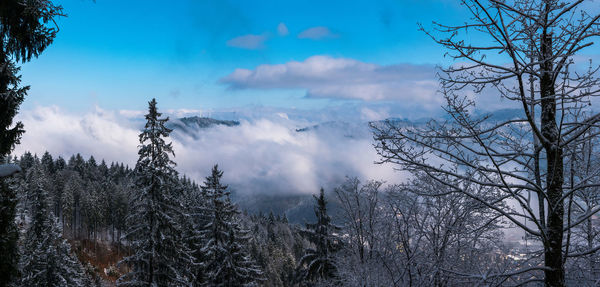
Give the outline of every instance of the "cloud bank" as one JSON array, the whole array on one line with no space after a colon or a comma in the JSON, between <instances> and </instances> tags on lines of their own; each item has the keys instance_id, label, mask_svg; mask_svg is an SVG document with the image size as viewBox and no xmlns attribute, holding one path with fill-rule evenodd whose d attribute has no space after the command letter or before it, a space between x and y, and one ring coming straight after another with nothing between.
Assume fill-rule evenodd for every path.
<instances>
[{"instance_id":1,"label":"cloud bank","mask_svg":"<svg viewBox=\"0 0 600 287\"><path fill-rule=\"evenodd\" d=\"M306 96L312 98L354 99L367 101L400 100L409 105L416 105L426 107L439 107L442 103L443 98L436 95L438 83L435 77L435 68L431 65L398 64L394 65L379 65L346 58L335 58L328 56L313 56L301 62L293 61L282 64L271 65L267 64L261 65L252 70L246 69L237 69L219 81L233 89L297 89L306 90Z\"/></svg>"},{"instance_id":2,"label":"cloud bank","mask_svg":"<svg viewBox=\"0 0 600 287\"><path fill-rule=\"evenodd\" d=\"M373 164L378 158L372 146L371 136L365 126L325 125L302 132L295 131L300 127L311 126L307 122L288 119L280 113L268 117L242 120L239 126L230 127L220 126L200 130L195 134L188 134L175 130L171 136L175 152L178 171L199 182L209 173L212 166L217 163L224 171L224 181L239 193L263 192L268 193L314 193L322 186L329 188L338 183L347 175L367 179L372 178L394 183L400 181L400 176L392 167ZM98 160L119 161L133 166L137 160L138 138L139 130L144 122L143 117L131 111L108 111L97 108L84 114L71 114L57 107L40 107L23 111L17 116L25 125L26 132L15 152L20 155L27 150L40 155L47 150L55 156L69 157L75 153L80 153L86 158L92 155Z\"/></svg>"}]
</instances>

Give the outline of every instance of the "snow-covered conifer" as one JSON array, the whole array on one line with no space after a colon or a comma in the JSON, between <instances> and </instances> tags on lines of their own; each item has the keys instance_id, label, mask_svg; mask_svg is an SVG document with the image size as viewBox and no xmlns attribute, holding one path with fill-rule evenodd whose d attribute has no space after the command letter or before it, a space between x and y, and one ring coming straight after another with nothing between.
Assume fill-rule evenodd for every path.
<instances>
[{"instance_id":1,"label":"snow-covered conifer","mask_svg":"<svg viewBox=\"0 0 600 287\"><path fill-rule=\"evenodd\" d=\"M118 286L187 286L192 278L188 271L191 258L182 238L181 218L183 214L181 189L177 188L177 173L174 168L175 163L170 159L170 155L174 155L171 143L166 144L165 139L172 131L164 126L169 118L162 118L156 107L156 100L152 99L149 103L149 112L145 116L147 121L144 129L139 137L140 142L139 157L135 170L135 186L131 212L128 218L128 231L125 238L128 242L133 254L122 261L130 267L131 271L120 278L117 282Z\"/></svg>"},{"instance_id":2,"label":"snow-covered conifer","mask_svg":"<svg viewBox=\"0 0 600 287\"><path fill-rule=\"evenodd\" d=\"M202 252L206 259L204 263L205 277L203 284L209 286L243 286L252 285L262 280L262 272L249 255L247 243L249 239L248 232L242 228L239 218L239 211L231 202L229 192L226 185L222 185L220 181L223 172L215 165L210 176L206 178L201 192L207 199L206 215L208 220L202 232L205 243Z\"/></svg>"},{"instance_id":3,"label":"snow-covered conifer","mask_svg":"<svg viewBox=\"0 0 600 287\"><path fill-rule=\"evenodd\" d=\"M339 249L340 240L332 232L339 229L331 223L331 218L327 213L326 202L324 195L324 191L321 187L319 197L314 196L317 204L314 211L318 221L314 224L307 224L303 233L308 236L308 239L314 244L315 248L310 248L305 251L305 255L301 258L300 263L301 271L300 276L302 281L313 281L334 279L337 277L336 268L334 261L333 253Z\"/></svg>"}]
</instances>

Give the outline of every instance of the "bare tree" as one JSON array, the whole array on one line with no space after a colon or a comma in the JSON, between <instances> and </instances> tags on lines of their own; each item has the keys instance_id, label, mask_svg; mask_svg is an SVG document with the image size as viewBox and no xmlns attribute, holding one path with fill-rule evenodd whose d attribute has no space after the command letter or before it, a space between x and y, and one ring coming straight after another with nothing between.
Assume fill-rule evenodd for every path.
<instances>
[{"instance_id":1,"label":"bare tree","mask_svg":"<svg viewBox=\"0 0 600 287\"><path fill-rule=\"evenodd\" d=\"M447 187L422 176L407 184L388 186L384 192L380 192L381 182L369 181L363 185L355 178L349 178L345 183L335 190L341 208L344 225L342 231L345 244L343 250L338 253L338 270L344 283L351 286L470 286L483 283L493 286L505 282L507 266L498 255L499 246L497 238L501 238L499 217L489 210L482 203L465 196L455 196L447 193ZM485 281L476 276L465 276L466 273L473 270L486 276Z\"/></svg>"},{"instance_id":2,"label":"bare tree","mask_svg":"<svg viewBox=\"0 0 600 287\"><path fill-rule=\"evenodd\" d=\"M600 282L600 276L598 263L599 257L597 252L600 241L600 230L597 215L588 218L580 224L571 229L567 230L565 256L570 259L565 266L567 280L579 286L597 286ZM579 141L569 146L566 150L566 165L567 169L566 176L569 185L571 186L582 179L591 183L600 182L600 175L595 167L600 165L598 154L598 139L587 137L586 141ZM594 185L590 185L571 194L566 203L566 214L567 226L571 225L572 219L579 217L587 211L597 209L600 205L600 188ZM590 129L587 133L595 133L599 130L595 127Z\"/></svg>"},{"instance_id":3,"label":"bare tree","mask_svg":"<svg viewBox=\"0 0 600 287\"><path fill-rule=\"evenodd\" d=\"M369 181L362 186L358 178L347 178L345 182L334 190L336 198L340 205L341 209L340 215L343 226L342 232L344 240L343 250L338 253L337 265L341 280L349 286L380 286L391 285L389 273L381 266L380 245L382 241L382 232L384 228L385 212L380 202L380 188L383 182Z\"/></svg>"},{"instance_id":4,"label":"bare tree","mask_svg":"<svg viewBox=\"0 0 600 287\"><path fill-rule=\"evenodd\" d=\"M600 121L600 115L592 110L593 98L600 93L598 74L599 67L581 62L582 53L593 44L592 40L600 34L600 14L590 14L589 1L527 0L461 0L462 4L471 14L471 20L456 27L435 23L433 30L425 32L437 43L446 48L456 64L440 70L441 90L445 97L450 120L442 122L432 121L425 126L400 126L390 121L383 124L373 124L377 150L383 161L398 164L401 169L423 173L459 193L475 199L540 241L543 248L544 265L530 267L522 272L535 269L543 271L545 286L564 286L567 251L564 238L566 232L584 223L600 210L599 206L583 206L583 211L566 221L565 207L574 194L598 184L595 178L576 176L571 180L565 180L565 165L568 147L597 136L599 132L588 132ZM500 121L490 115L479 115L475 106L477 100L465 93L471 89L475 92L475 97L494 94L505 99L506 105L520 108L521 115ZM474 184L486 189L491 188L496 191L489 194L474 193L460 186ZM599 167L595 166L591 174L596 174ZM599 249L593 246L589 252Z\"/></svg>"}]
</instances>

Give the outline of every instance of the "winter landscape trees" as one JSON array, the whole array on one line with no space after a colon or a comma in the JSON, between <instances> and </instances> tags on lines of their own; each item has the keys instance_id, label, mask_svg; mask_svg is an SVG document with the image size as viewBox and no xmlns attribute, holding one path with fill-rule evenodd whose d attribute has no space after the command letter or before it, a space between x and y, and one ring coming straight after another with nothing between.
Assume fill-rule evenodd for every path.
<instances>
[{"instance_id":1,"label":"winter landscape trees","mask_svg":"<svg viewBox=\"0 0 600 287\"><path fill-rule=\"evenodd\" d=\"M564 286L597 286L600 281L600 229L597 222L600 209L599 113L594 109L600 90L599 68L586 54L600 35L600 14L592 14L588 1L524 0L462 0L463 7L472 15L468 22L455 26L433 23L433 29L421 29L446 50L453 63L440 70L441 92L446 101L447 119L434 119L423 125L394 120L372 122L375 148L383 162L410 174L403 184L391 185L380 181L349 178L327 193L323 188L307 205L314 207L314 218L300 222L289 222L285 214L250 214L238 208L217 164L201 184L177 172L173 147L169 142L170 130L152 98L139 139L138 159L134 168L78 154L66 160L46 152L40 158L32 153L10 156L25 127L14 119L28 88L20 86L18 65L40 55L58 33L53 19L64 14L61 8L46 0L0 1L0 164L4 164L0 176L0 286L98 286L105 283L121 286ZM481 104L493 97L519 112L515 117L499 119L481 111ZM518 244L502 240L517 233Z\"/></svg>"}]
</instances>

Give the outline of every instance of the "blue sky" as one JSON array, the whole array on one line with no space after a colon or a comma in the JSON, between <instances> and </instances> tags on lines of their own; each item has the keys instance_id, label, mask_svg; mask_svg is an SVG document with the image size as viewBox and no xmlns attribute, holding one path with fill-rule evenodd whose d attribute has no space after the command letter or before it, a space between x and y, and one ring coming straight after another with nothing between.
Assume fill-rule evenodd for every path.
<instances>
[{"instance_id":1,"label":"blue sky","mask_svg":"<svg viewBox=\"0 0 600 287\"><path fill-rule=\"evenodd\" d=\"M172 137L179 171L200 182L216 162L225 170L225 180L233 186L251 190L291 191L312 193L325 184L338 182L346 175L395 183L403 182L403 175L394 171L393 166L372 164L380 159L373 147L372 137L365 122L394 117L414 119L442 116L443 97L437 93L436 65L449 65L450 59L443 57L445 51L418 29L417 22L428 26L433 20L447 24L461 24L469 16L457 0L282 1L236 1L222 0L208 1L56 0L69 16L58 20L60 31L54 43L37 59L22 66L22 83L32 87L17 118L25 124L26 133L15 152L31 151L40 155L46 150L55 155L70 156L74 153L134 165L137 158L138 135L148 100L157 97L159 109L173 118L185 115L200 115L241 120L238 127L218 127L201 131L195 136L175 133ZM490 111L507 107L507 100L485 92L477 95L477 108ZM582 58L600 59L598 48L594 46ZM323 128L301 133L295 130L318 124ZM588 0L589 9L598 9L598 3ZM471 32L464 37L477 37Z\"/></svg>"},{"instance_id":2,"label":"blue sky","mask_svg":"<svg viewBox=\"0 0 600 287\"><path fill-rule=\"evenodd\" d=\"M243 86L224 80L238 69L252 70L261 65L283 65L293 62L303 63L315 55L325 63L312 61L317 65L327 65L341 59L351 61L349 65L384 70L407 64L428 67L441 63L443 51L421 32L417 31L417 22L427 24L434 20L455 23L465 16L455 1L439 0L365 1L174 1L168 4L163 1L68 0L55 2L63 7L68 16L59 20L60 31L54 43L38 58L22 66L23 83L33 86L22 108L29 109L39 106L55 105L70 111L85 111L97 105L107 109L144 110L148 99L156 97L163 109L188 109L211 110L258 106L310 109L349 105L375 105L394 99L386 94L374 100L357 99L321 85L313 86L317 79L304 83L268 87L260 86Z\"/></svg>"}]
</instances>

